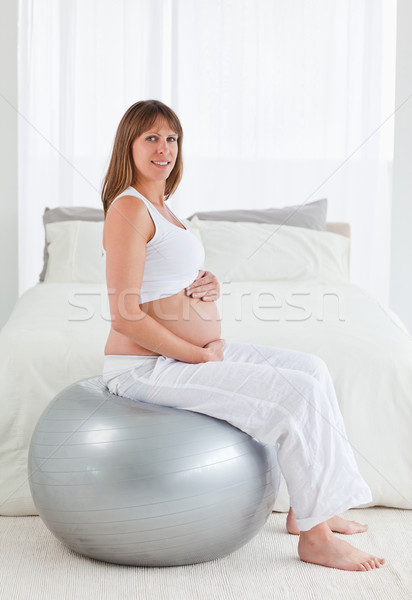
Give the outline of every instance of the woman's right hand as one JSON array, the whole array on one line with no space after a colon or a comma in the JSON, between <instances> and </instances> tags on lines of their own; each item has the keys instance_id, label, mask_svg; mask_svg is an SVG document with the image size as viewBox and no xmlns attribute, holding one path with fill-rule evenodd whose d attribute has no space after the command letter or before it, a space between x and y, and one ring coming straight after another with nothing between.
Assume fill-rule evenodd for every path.
<instances>
[{"instance_id":1,"label":"woman's right hand","mask_svg":"<svg viewBox=\"0 0 412 600\"><path fill-rule=\"evenodd\" d=\"M223 349L226 341L222 339L218 339L208 343L203 347L208 350L207 358L205 362L212 361L223 361L224 359Z\"/></svg>"}]
</instances>

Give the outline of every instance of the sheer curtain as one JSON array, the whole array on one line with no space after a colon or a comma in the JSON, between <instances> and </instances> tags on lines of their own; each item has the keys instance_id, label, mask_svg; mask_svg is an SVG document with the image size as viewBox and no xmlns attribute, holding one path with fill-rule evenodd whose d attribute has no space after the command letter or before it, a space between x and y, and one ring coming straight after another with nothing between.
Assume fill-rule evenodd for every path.
<instances>
[{"instance_id":1,"label":"sheer curtain","mask_svg":"<svg viewBox=\"0 0 412 600\"><path fill-rule=\"evenodd\" d=\"M390 201L393 124L394 84L395 5L391 0L289 0L98 0L20 0L20 291L34 284L41 267L43 236L40 224L44 206L100 205L99 192L117 124L126 108L138 99L154 97L172 105L181 118L185 132L185 177L170 205L183 217L199 209L265 207L299 204L323 197L329 198L328 220L348 220L352 226L352 280L386 304L389 284Z\"/></svg>"}]
</instances>

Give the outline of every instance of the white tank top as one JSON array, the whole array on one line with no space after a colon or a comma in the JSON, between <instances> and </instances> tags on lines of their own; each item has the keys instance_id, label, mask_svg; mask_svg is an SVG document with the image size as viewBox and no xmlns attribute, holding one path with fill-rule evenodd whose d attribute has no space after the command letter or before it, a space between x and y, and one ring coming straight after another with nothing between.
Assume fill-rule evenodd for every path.
<instances>
[{"instance_id":1,"label":"white tank top","mask_svg":"<svg viewBox=\"0 0 412 600\"><path fill-rule=\"evenodd\" d=\"M119 198L127 195L131 195L141 199L145 204L155 225L155 233L153 237L146 245L146 252L145 263L140 295L140 304L146 302L171 296L179 292L195 280L198 275L198 271L202 268L205 256L204 248L196 236L187 229L174 225L157 210L152 203L139 193L134 187L130 186L114 199L112 204ZM175 218L184 226L174 214L168 209Z\"/></svg>"}]
</instances>

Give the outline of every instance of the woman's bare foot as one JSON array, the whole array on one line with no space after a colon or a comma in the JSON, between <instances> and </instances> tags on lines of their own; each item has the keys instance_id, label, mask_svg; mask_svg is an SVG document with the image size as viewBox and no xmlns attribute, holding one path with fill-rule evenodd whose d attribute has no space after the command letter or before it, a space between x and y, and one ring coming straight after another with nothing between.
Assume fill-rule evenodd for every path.
<instances>
[{"instance_id":1,"label":"woman's bare foot","mask_svg":"<svg viewBox=\"0 0 412 600\"><path fill-rule=\"evenodd\" d=\"M314 527L308 531L301 532L298 547L299 556L303 561L328 567L351 571L368 571L375 568L379 568L384 564L385 560L366 553L357 549L350 544L334 536L326 522L324 522Z\"/></svg>"},{"instance_id":2,"label":"woman's bare foot","mask_svg":"<svg viewBox=\"0 0 412 600\"><path fill-rule=\"evenodd\" d=\"M354 521L346 520L338 516L335 516L326 521L331 531L338 533L350 535L351 534L359 533L367 531L368 527L367 525L363 525ZM286 522L286 526L288 533L292 534L299 535L300 531L297 525L296 518L293 509L290 507Z\"/></svg>"}]
</instances>

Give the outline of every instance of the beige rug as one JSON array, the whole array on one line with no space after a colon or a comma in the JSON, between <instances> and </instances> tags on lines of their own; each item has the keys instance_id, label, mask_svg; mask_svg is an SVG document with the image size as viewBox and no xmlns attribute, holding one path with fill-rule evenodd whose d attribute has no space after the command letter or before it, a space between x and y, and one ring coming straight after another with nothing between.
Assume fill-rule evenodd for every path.
<instances>
[{"instance_id":1,"label":"beige rug","mask_svg":"<svg viewBox=\"0 0 412 600\"><path fill-rule=\"evenodd\" d=\"M162 569L117 566L84 558L69 551L53 537L38 517L0 517L0 599L5 600L112 600L258 600L294 599L391 600L412 600L412 511L381 508L347 511L345 517L369 523L369 532L349 537L360 548L386 557L387 563L383 568L370 572L346 572L303 563L297 556L298 538L284 532L285 514L273 513L266 525L254 539L241 549L223 559L197 565Z\"/></svg>"}]
</instances>

